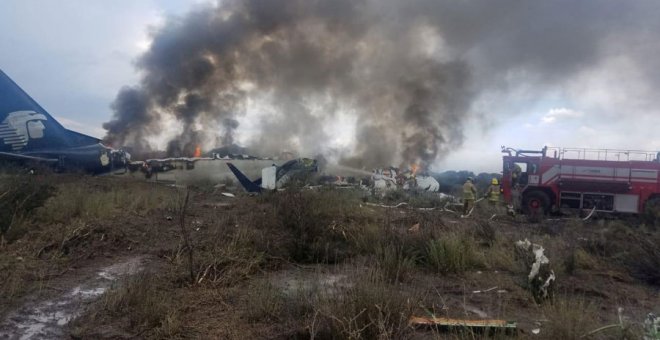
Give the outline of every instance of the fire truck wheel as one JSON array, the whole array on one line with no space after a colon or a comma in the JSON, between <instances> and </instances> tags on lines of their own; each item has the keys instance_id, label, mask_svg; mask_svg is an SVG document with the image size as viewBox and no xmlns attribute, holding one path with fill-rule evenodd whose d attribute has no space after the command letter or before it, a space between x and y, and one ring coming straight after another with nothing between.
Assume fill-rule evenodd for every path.
<instances>
[{"instance_id":1,"label":"fire truck wheel","mask_svg":"<svg viewBox=\"0 0 660 340\"><path fill-rule=\"evenodd\" d=\"M533 191L525 195L523 199L523 209L526 214L531 214L538 213L545 214L549 211L550 205L550 199L547 194L541 191Z\"/></svg>"}]
</instances>

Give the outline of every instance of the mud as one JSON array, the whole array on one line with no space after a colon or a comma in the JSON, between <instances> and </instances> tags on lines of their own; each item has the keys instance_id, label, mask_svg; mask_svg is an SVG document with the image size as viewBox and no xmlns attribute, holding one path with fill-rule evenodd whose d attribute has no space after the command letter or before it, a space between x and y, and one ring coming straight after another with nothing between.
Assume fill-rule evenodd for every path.
<instances>
[{"instance_id":1,"label":"mud","mask_svg":"<svg viewBox=\"0 0 660 340\"><path fill-rule=\"evenodd\" d=\"M0 324L0 339L51 339L64 337L63 328L71 321L81 314L86 304L100 297L114 284L121 278L140 272L144 266L145 257L131 257L96 271L95 275L79 280L78 284L68 290L64 290L64 294L45 300L36 300L28 302L9 314L7 318Z\"/></svg>"}]
</instances>

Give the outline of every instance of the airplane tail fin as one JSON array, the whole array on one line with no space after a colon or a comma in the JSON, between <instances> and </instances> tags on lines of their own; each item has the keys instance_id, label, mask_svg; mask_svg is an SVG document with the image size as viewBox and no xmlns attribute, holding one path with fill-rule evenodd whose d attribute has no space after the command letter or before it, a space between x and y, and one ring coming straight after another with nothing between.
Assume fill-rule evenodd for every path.
<instances>
[{"instance_id":1,"label":"airplane tail fin","mask_svg":"<svg viewBox=\"0 0 660 340\"><path fill-rule=\"evenodd\" d=\"M260 185L261 179L253 182L244 174L237 168L231 163L227 163L227 165L232 172L236 177L244 188L249 192L254 192L256 193L261 192L262 189Z\"/></svg>"},{"instance_id":2,"label":"airplane tail fin","mask_svg":"<svg viewBox=\"0 0 660 340\"><path fill-rule=\"evenodd\" d=\"M7 152L18 153L34 151L42 149L51 149L89 145L99 143L98 139L68 130L57 121L43 108L0 69L0 152Z\"/></svg>"}]
</instances>

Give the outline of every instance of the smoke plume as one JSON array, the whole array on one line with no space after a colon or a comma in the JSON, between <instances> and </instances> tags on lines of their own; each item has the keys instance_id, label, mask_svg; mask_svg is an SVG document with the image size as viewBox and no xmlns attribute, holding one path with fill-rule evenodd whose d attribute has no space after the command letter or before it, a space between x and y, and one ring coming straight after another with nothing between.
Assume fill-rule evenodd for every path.
<instances>
[{"instance_id":1,"label":"smoke plume","mask_svg":"<svg viewBox=\"0 0 660 340\"><path fill-rule=\"evenodd\" d=\"M114 118L103 126L107 131L106 140L113 145L129 145L139 152L154 148L149 139L162 133L165 122L175 120L179 129L166 147L170 156L189 156L199 143L206 149L233 144L243 125L238 122L251 111L264 111L251 138L251 149L267 156L294 149L302 154L335 153L344 164L361 167L408 164L428 166L462 144L464 123L476 114L495 121L473 105L487 94L502 93L513 86L555 86L602 58L605 46L654 20L638 22L648 8L657 9L653 2L641 2L635 6L615 0L598 2L506 0L502 1L370 0L226 0L196 8L183 17L171 17L153 32L151 46L135 63L142 77L138 86L121 88L112 106ZM353 146L334 150L326 144L334 136L325 128L343 114L354 116L356 126Z\"/></svg>"}]
</instances>

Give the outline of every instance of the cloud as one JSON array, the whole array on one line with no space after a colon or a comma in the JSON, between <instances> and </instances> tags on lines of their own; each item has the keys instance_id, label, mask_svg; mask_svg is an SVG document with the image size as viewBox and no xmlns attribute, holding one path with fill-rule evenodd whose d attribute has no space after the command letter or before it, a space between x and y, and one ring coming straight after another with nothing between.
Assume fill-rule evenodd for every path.
<instances>
[{"instance_id":1,"label":"cloud","mask_svg":"<svg viewBox=\"0 0 660 340\"><path fill-rule=\"evenodd\" d=\"M566 108L554 108L549 110L547 114L544 115L541 119L542 123L547 124L551 124L556 122L557 120L566 119L578 118L584 116L583 112L570 109Z\"/></svg>"}]
</instances>

